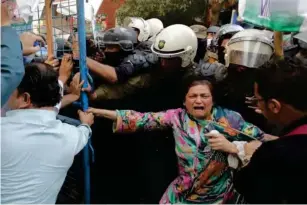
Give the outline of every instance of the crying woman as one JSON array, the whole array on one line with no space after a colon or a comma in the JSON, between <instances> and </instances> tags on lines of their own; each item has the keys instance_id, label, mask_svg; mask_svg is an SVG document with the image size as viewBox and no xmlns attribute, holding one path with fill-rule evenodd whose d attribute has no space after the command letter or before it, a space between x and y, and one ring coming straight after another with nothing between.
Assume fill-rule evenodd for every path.
<instances>
[{"instance_id":1,"label":"crying woman","mask_svg":"<svg viewBox=\"0 0 307 205\"><path fill-rule=\"evenodd\" d=\"M149 131L159 129L172 128L175 141L175 149L178 159L179 176L170 184L161 199L160 203L165 204L190 203L211 204L218 204L225 203L227 198L232 195L233 190L232 181L232 170L228 164L228 155L237 156L239 151L233 141L250 141L253 139L263 140L264 133L260 129L249 123L244 121L240 114L230 110L225 109L214 104L213 89L213 84L207 80L201 79L190 79L185 89L184 108L173 109L155 113L151 112L143 113L131 110L118 110L114 111L101 109L90 108L88 112L91 112L98 117L104 117L114 121L114 132L135 132L141 130ZM222 135L210 136L209 138L208 133L213 130L217 130Z\"/></svg>"}]
</instances>

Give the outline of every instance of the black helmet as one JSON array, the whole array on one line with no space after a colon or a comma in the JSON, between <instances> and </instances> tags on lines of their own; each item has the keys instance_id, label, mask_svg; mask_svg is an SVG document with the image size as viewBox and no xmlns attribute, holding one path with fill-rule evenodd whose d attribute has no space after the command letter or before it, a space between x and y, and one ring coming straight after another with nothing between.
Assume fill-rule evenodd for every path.
<instances>
[{"instance_id":1,"label":"black helmet","mask_svg":"<svg viewBox=\"0 0 307 205\"><path fill-rule=\"evenodd\" d=\"M106 45L119 45L122 50L125 51L132 51L134 50L134 46L137 42L137 33L132 28L117 27L107 30L103 36L103 44Z\"/></svg>"},{"instance_id":2,"label":"black helmet","mask_svg":"<svg viewBox=\"0 0 307 205\"><path fill-rule=\"evenodd\" d=\"M216 35L215 39L213 39L213 44L216 46L220 46L221 43L225 37L229 36L229 39L235 34L239 32L240 31L244 30L244 28L238 25L232 24L226 24L221 27L220 28Z\"/></svg>"}]
</instances>

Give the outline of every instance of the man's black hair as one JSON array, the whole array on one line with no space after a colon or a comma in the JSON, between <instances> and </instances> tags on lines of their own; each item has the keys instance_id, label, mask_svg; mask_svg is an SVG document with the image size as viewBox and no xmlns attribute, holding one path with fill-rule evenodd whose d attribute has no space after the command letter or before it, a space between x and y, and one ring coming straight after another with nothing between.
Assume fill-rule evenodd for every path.
<instances>
[{"instance_id":1,"label":"man's black hair","mask_svg":"<svg viewBox=\"0 0 307 205\"><path fill-rule=\"evenodd\" d=\"M307 67L299 60L295 58L286 58L281 60L279 59L273 59L262 66L256 72L256 79L255 81L258 85L258 93L262 96L264 100L275 99L292 106L296 109L302 111L307 111L307 96L305 92L307 91Z\"/></svg>"},{"instance_id":2,"label":"man's black hair","mask_svg":"<svg viewBox=\"0 0 307 205\"><path fill-rule=\"evenodd\" d=\"M30 94L31 103L36 107L50 107L54 106L61 101L62 97L60 91L61 88L58 82L58 72L54 71L52 66L48 65L49 64L34 62L36 63L30 63L25 66L25 74L20 84L17 89L19 95L26 93Z\"/></svg>"}]
</instances>

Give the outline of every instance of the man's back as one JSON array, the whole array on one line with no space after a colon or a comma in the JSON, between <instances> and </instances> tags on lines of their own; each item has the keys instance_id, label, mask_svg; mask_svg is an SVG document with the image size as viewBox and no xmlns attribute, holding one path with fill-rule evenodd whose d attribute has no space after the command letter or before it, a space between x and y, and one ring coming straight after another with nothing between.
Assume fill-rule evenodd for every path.
<instances>
[{"instance_id":1,"label":"man's back","mask_svg":"<svg viewBox=\"0 0 307 205\"><path fill-rule=\"evenodd\" d=\"M307 135L297 135L295 136L282 137L279 139L264 143L254 154L249 165L238 172L234 181L236 189L243 195L248 203L273 203L277 204L284 203L293 203L291 204L307 203L307 193L306 189L307 179L306 175L307 171Z\"/></svg>"},{"instance_id":2,"label":"man's back","mask_svg":"<svg viewBox=\"0 0 307 205\"><path fill-rule=\"evenodd\" d=\"M91 131L88 127L84 126L75 127L64 123L56 119L56 112L52 111L35 109L27 109L25 110L17 110L8 112L6 117L1 118L1 203L24 203L43 203L54 204L61 187L68 171L73 162L74 157L86 144Z\"/></svg>"}]
</instances>

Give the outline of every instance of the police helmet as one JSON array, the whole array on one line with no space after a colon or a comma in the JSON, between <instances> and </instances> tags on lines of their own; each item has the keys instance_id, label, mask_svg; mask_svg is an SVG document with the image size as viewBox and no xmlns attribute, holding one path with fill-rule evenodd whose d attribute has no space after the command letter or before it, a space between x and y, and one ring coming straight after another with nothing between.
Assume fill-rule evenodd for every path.
<instances>
[{"instance_id":1,"label":"police helmet","mask_svg":"<svg viewBox=\"0 0 307 205\"><path fill-rule=\"evenodd\" d=\"M115 27L108 30L107 30L103 36L103 43L105 46L110 45L119 45L122 50L125 51L132 51L134 50L134 46L137 42L137 32L130 28L119 27Z\"/></svg>"},{"instance_id":2,"label":"police helmet","mask_svg":"<svg viewBox=\"0 0 307 205\"><path fill-rule=\"evenodd\" d=\"M157 36L154 43L151 48L153 52L161 58L173 58L180 57L182 61L181 67L185 68L192 64L196 55L197 48L198 44L196 35L192 29L185 25L180 24L176 24L167 27L160 32Z\"/></svg>"},{"instance_id":3,"label":"police helmet","mask_svg":"<svg viewBox=\"0 0 307 205\"><path fill-rule=\"evenodd\" d=\"M226 66L232 64L239 65L251 68L258 68L265 63L270 59L274 52L273 39L268 36L264 31L255 29L247 29L237 33L231 38L226 47L226 56L225 54Z\"/></svg>"},{"instance_id":4,"label":"police helmet","mask_svg":"<svg viewBox=\"0 0 307 205\"><path fill-rule=\"evenodd\" d=\"M220 46L223 40L224 40L228 35L230 39L234 34L235 34L243 30L244 30L244 28L238 25L234 24L226 24L222 26L217 33L215 38L213 40L213 44L216 46Z\"/></svg>"}]
</instances>

